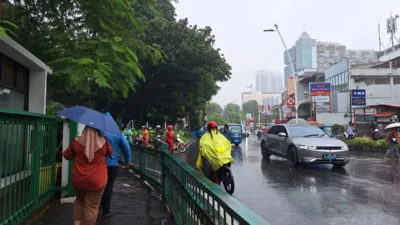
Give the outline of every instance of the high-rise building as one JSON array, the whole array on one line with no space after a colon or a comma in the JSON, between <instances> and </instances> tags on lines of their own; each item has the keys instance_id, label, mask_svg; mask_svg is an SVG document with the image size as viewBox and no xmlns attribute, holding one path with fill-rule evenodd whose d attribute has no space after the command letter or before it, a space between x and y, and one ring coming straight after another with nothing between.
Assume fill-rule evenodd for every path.
<instances>
[{"instance_id":1,"label":"high-rise building","mask_svg":"<svg viewBox=\"0 0 400 225\"><path fill-rule=\"evenodd\" d=\"M274 92L278 92L282 91L283 87L283 78L281 73L279 72L265 71L258 71L256 74L256 83L255 81L256 87L256 91L259 91L269 93Z\"/></svg>"},{"instance_id":2,"label":"high-rise building","mask_svg":"<svg viewBox=\"0 0 400 225\"><path fill-rule=\"evenodd\" d=\"M307 32L303 32L293 47L288 50L294 66L295 72L301 72L324 71L331 66L344 59L345 58L349 59L350 64L369 63L378 61L377 52L372 50L346 50L346 46L335 42L325 42L317 41L309 36ZM293 74L288 56L286 52L284 52L284 85L286 88L287 81Z\"/></svg>"},{"instance_id":3,"label":"high-rise building","mask_svg":"<svg viewBox=\"0 0 400 225\"><path fill-rule=\"evenodd\" d=\"M318 67L317 63L316 50L317 44L316 40L311 38L307 32L303 32L298 39L293 47L288 50L295 72L300 71L311 71L309 70L315 71ZM286 87L287 80L293 75L289 58L286 52L284 52L284 60L285 66L284 73L284 86Z\"/></svg>"},{"instance_id":4,"label":"high-rise building","mask_svg":"<svg viewBox=\"0 0 400 225\"><path fill-rule=\"evenodd\" d=\"M247 102L255 100L258 104L259 106L263 105L263 103L264 99L268 99L268 98L276 96L280 96L281 94L280 92L270 93L268 93L260 91L252 91L248 92L243 92L242 95L242 104Z\"/></svg>"}]
</instances>

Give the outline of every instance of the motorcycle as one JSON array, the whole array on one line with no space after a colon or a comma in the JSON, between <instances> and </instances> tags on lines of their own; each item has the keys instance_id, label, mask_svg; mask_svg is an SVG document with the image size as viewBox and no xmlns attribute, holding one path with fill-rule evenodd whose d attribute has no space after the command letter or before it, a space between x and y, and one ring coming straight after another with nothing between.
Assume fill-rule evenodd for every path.
<instances>
[{"instance_id":1,"label":"motorcycle","mask_svg":"<svg viewBox=\"0 0 400 225\"><path fill-rule=\"evenodd\" d=\"M154 143L154 149L156 149L156 150L162 145L162 141L161 138L162 140L162 135L158 134L155 136Z\"/></svg>"},{"instance_id":2,"label":"motorcycle","mask_svg":"<svg viewBox=\"0 0 400 225\"><path fill-rule=\"evenodd\" d=\"M385 139L385 137L381 134L380 134L378 129L372 130L371 128L371 134L370 136L372 139L373 140Z\"/></svg>"},{"instance_id":3,"label":"motorcycle","mask_svg":"<svg viewBox=\"0 0 400 225\"><path fill-rule=\"evenodd\" d=\"M143 144L144 140L143 136L141 135L137 137L136 137L134 141L135 146L136 145L140 145Z\"/></svg>"},{"instance_id":4,"label":"motorcycle","mask_svg":"<svg viewBox=\"0 0 400 225\"><path fill-rule=\"evenodd\" d=\"M185 142L181 139L180 140L180 136L178 135L176 135L176 139L178 142L177 146L176 147L177 150L182 153L186 152L187 148L187 146Z\"/></svg>"},{"instance_id":5,"label":"motorcycle","mask_svg":"<svg viewBox=\"0 0 400 225\"><path fill-rule=\"evenodd\" d=\"M347 132L344 132L343 135L344 138L350 140L354 139L355 137L355 135L353 134L347 134Z\"/></svg>"}]
</instances>

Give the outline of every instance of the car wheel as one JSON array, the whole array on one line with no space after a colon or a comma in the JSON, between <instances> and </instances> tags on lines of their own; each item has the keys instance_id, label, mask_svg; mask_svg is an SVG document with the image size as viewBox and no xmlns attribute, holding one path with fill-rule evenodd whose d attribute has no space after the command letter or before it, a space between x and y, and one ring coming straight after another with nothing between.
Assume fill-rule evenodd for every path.
<instances>
[{"instance_id":1,"label":"car wheel","mask_svg":"<svg viewBox=\"0 0 400 225\"><path fill-rule=\"evenodd\" d=\"M262 157L265 158L269 158L271 155L268 150L267 147L267 145L265 141L264 140L261 144L261 149Z\"/></svg>"},{"instance_id":2,"label":"car wheel","mask_svg":"<svg viewBox=\"0 0 400 225\"><path fill-rule=\"evenodd\" d=\"M292 146L292 147L289 148L288 152L287 157L289 161L290 165L294 167L299 165L298 158L298 156L296 148Z\"/></svg>"},{"instance_id":3,"label":"car wheel","mask_svg":"<svg viewBox=\"0 0 400 225\"><path fill-rule=\"evenodd\" d=\"M339 169L339 168L343 168L346 164L333 164L333 167Z\"/></svg>"}]
</instances>

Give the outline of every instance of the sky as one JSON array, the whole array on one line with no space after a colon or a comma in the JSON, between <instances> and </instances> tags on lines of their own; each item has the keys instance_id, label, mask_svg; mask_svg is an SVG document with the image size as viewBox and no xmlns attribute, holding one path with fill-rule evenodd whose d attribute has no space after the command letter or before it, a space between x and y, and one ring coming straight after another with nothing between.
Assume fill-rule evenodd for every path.
<instances>
[{"instance_id":1,"label":"sky","mask_svg":"<svg viewBox=\"0 0 400 225\"><path fill-rule=\"evenodd\" d=\"M318 41L335 42L345 45L347 49L379 49L378 32L378 21L381 25L381 38L384 45L388 47L389 37L386 31L386 20L391 13L400 15L400 0L394 0L273 0L181 0L175 4L177 19L188 18L191 25L197 24L202 27L207 26L211 27L216 38L215 48L220 48L225 57L232 68L232 75L230 81L218 84L221 88L217 95L212 100L223 106L231 102L241 103L241 93L250 89L246 88L251 84L255 85L255 73L260 70L277 71L283 73L284 65L283 61L284 47L277 33L264 33L263 29L273 29L273 25L277 23L284 40L289 49L299 37L302 31L306 31L312 38ZM396 36L400 38L400 30Z\"/></svg>"}]
</instances>

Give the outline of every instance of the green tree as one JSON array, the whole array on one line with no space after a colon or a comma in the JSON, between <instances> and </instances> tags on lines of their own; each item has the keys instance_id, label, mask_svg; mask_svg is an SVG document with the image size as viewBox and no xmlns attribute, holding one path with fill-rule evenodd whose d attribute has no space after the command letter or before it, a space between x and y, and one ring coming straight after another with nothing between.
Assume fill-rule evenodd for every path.
<instances>
[{"instance_id":1,"label":"green tree","mask_svg":"<svg viewBox=\"0 0 400 225\"><path fill-rule=\"evenodd\" d=\"M140 61L150 59L155 63L160 61L163 55L158 46L153 44L147 45L140 39L144 35L145 25L141 20L143 16L133 7L139 7L154 15L154 1L134 0L60 0L56 1L40 0L14 0L13 5L15 13L12 20L19 28L17 32L17 41L30 51L52 67L53 72L48 81L50 98L62 101L66 98L70 98L71 93L88 94L95 94L94 88L99 87L108 89L115 96L119 93L126 98L129 90L133 90L140 80L144 79Z\"/></svg>"},{"instance_id":2,"label":"green tree","mask_svg":"<svg viewBox=\"0 0 400 225\"><path fill-rule=\"evenodd\" d=\"M222 108L218 103L212 102L211 103L207 103L206 108L206 113L209 115L214 114L212 113L222 114L223 112Z\"/></svg>"},{"instance_id":3,"label":"green tree","mask_svg":"<svg viewBox=\"0 0 400 225\"><path fill-rule=\"evenodd\" d=\"M118 98L118 101L107 102L104 100L108 94L107 92L96 92L97 106L99 108L105 107L110 108L122 116L123 120L129 120L134 118L137 125L148 121L151 125L165 121L173 123L179 118L188 118L191 123L192 128L199 126L202 119L202 111L206 108L206 104L217 92L219 88L215 83L228 80L231 74L231 69L218 49L214 49L213 45L215 41L210 27L202 28L189 25L187 19L177 21L170 21L158 18L147 21L148 27L145 38L143 40L147 43L155 43L159 44L166 55L163 63L155 65L150 61L142 63L145 80L139 80L138 85L135 91L131 91L127 99Z\"/></svg>"},{"instance_id":4,"label":"green tree","mask_svg":"<svg viewBox=\"0 0 400 225\"><path fill-rule=\"evenodd\" d=\"M220 126L224 125L225 123L225 121L222 115L222 114L217 113L213 113L208 117L209 119L209 121L214 121Z\"/></svg>"},{"instance_id":5,"label":"green tree","mask_svg":"<svg viewBox=\"0 0 400 225\"><path fill-rule=\"evenodd\" d=\"M248 114L249 112L257 121L258 119L259 109L258 102L254 100L251 101L243 103L242 108L244 114Z\"/></svg>"},{"instance_id":6,"label":"green tree","mask_svg":"<svg viewBox=\"0 0 400 225\"><path fill-rule=\"evenodd\" d=\"M234 116L234 119L237 119L237 114L238 114L239 116L239 121L240 121L240 106L236 104L232 103L230 103L226 105L223 111L223 115L225 120L231 123Z\"/></svg>"}]
</instances>

